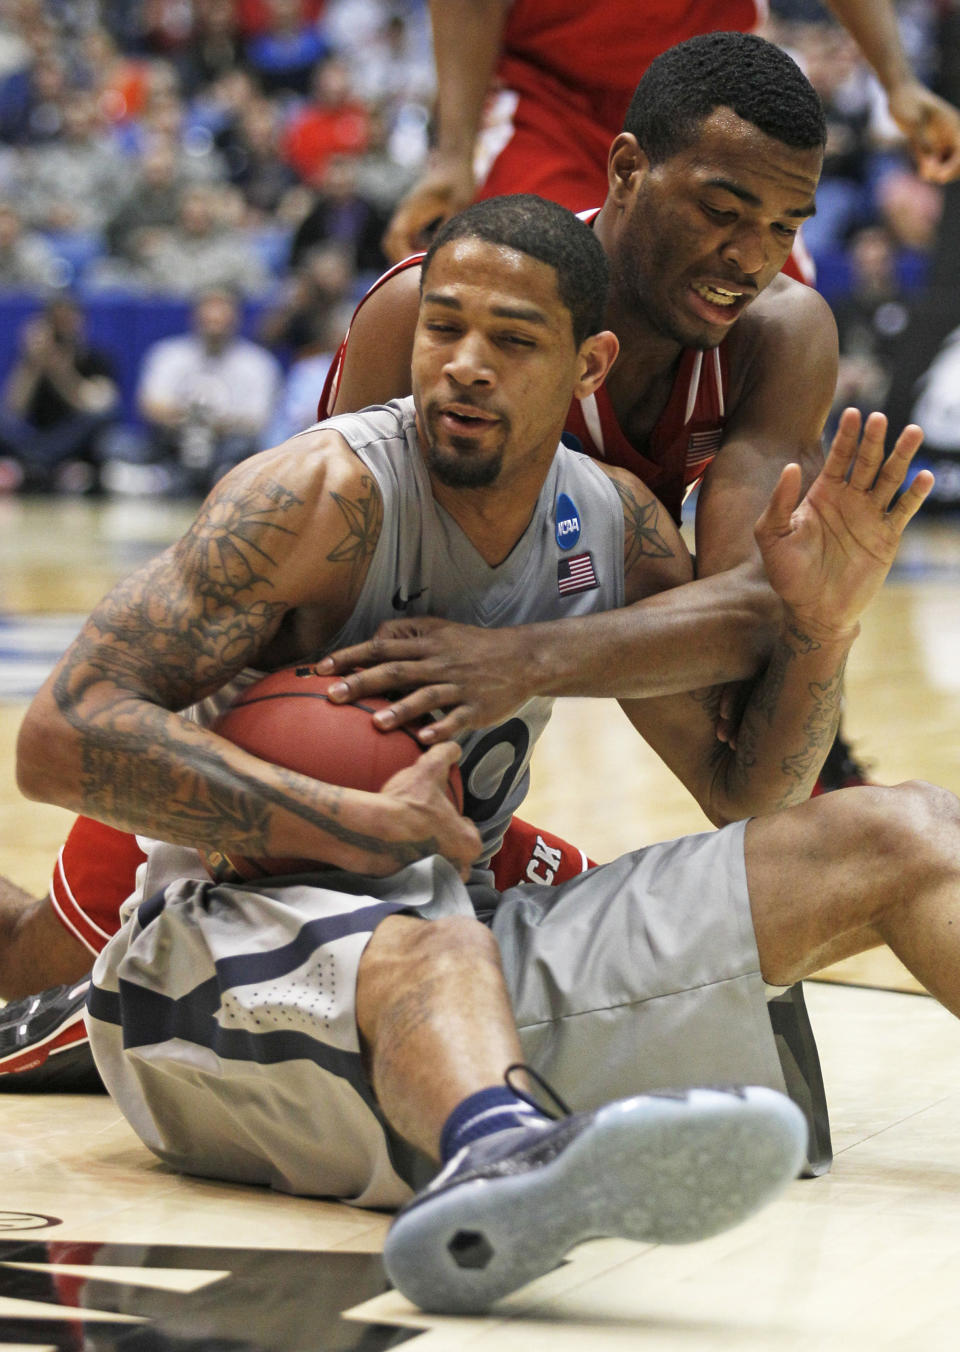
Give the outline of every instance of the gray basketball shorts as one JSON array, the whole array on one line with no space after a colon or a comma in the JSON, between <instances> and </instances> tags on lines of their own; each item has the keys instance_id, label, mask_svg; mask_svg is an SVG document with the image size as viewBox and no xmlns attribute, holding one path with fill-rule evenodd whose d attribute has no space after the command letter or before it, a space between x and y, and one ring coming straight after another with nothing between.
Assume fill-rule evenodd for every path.
<instances>
[{"instance_id":1,"label":"gray basketball shorts","mask_svg":"<svg viewBox=\"0 0 960 1352\"><path fill-rule=\"evenodd\" d=\"M740 825L649 847L553 888L524 883L498 896L468 890L445 860L425 859L384 880L339 873L288 882L232 887L186 879L171 884L139 905L95 963L87 1019L92 1049L106 1086L141 1139L159 1158L186 1173L265 1185L296 1194L336 1197L361 1206L396 1208L428 1177L432 1167L395 1136L383 1118L364 1071L354 1013L358 963L375 927L389 914L472 915L494 900L492 928L500 947L525 1057L577 1109L656 1088L752 1083L784 1089L750 917Z\"/></svg>"}]
</instances>

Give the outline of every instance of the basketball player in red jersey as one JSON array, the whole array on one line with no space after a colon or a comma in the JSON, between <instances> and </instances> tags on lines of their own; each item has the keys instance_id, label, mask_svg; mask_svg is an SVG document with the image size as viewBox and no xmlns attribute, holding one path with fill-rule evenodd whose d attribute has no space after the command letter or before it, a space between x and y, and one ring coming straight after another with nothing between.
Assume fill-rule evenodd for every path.
<instances>
[{"instance_id":1,"label":"basketball player in red jersey","mask_svg":"<svg viewBox=\"0 0 960 1352\"><path fill-rule=\"evenodd\" d=\"M750 32L766 16L767 0L653 0L594 0L432 0L430 7L437 79L436 136L426 172L398 207L383 243L388 257L397 261L425 247L428 230L474 200L513 191L535 192L578 211L594 206L606 191L603 168L609 143L619 132L637 80L659 53L690 37L720 29ZM960 174L960 113L916 80L902 45L893 0L828 0L829 8L854 39L886 92L890 113L906 137L922 177L944 184Z\"/></svg>"}]
</instances>

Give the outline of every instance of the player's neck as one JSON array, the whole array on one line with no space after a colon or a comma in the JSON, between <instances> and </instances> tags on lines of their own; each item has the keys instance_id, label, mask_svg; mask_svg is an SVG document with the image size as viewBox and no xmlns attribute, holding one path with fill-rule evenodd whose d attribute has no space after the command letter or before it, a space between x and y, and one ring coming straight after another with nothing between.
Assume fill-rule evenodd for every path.
<instances>
[{"instance_id":1,"label":"player's neck","mask_svg":"<svg viewBox=\"0 0 960 1352\"><path fill-rule=\"evenodd\" d=\"M525 532L533 516L546 473L521 485L514 477L491 486L475 489L451 488L439 482L431 475L434 498L457 524L489 567L496 567L507 558Z\"/></svg>"},{"instance_id":2,"label":"player's neck","mask_svg":"<svg viewBox=\"0 0 960 1352\"><path fill-rule=\"evenodd\" d=\"M650 426L654 424L668 401L683 349L678 343L663 339L662 336L638 332L634 341L621 342L620 353L606 381L607 391L622 426L628 414L642 410L646 412Z\"/></svg>"}]
</instances>

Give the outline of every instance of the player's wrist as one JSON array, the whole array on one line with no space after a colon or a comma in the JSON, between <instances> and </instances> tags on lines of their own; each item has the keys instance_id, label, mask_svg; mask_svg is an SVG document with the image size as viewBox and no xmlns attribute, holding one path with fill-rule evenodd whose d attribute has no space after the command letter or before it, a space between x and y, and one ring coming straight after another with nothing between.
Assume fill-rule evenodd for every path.
<instances>
[{"instance_id":1,"label":"player's wrist","mask_svg":"<svg viewBox=\"0 0 960 1352\"><path fill-rule=\"evenodd\" d=\"M794 651L801 653L827 647L849 647L860 633L860 621L830 620L813 612L784 605L782 622L784 640Z\"/></svg>"}]
</instances>

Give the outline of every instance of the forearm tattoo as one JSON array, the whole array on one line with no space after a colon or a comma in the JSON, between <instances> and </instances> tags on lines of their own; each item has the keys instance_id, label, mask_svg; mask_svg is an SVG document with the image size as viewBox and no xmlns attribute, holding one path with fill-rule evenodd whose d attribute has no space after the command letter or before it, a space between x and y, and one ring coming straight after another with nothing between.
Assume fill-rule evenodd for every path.
<instances>
[{"instance_id":1,"label":"forearm tattoo","mask_svg":"<svg viewBox=\"0 0 960 1352\"><path fill-rule=\"evenodd\" d=\"M782 717L784 689L792 663L798 658L820 650L821 644L791 625L786 636L776 643L766 668L755 684L736 733L736 750L732 751L721 743L717 743L717 761L732 775L742 781L761 761L764 746L778 717ZM839 721L846 653L825 680L809 682L805 691L811 703L800 730L800 746L780 761L778 769L785 782L782 793L774 805L780 808L806 797L833 741ZM695 692L703 703L703 692Z\"/></svg>"},{"instance_id":2,"label":"forearm tattoo","mask_svg":"<svg viewBox=\"0 0 960 1352\"><path fill-rule=\"evenodd\" d=\"M182 541L118 586L97 607L58 673L52 693L62 714L81 735L81 792L84 810L119 826L209 848L240 834L249 853L269 853L272 809L280 807L343 842L396 860L396 867L433 851L433 840L396 843L354 831L340 821L342 791L324 788L307 801L295 776L278 768L274 784L238 773L197 726L174 713L216 689L245 667L255 664L290 608L289 598L274 595L277 546L299 533L303 500L277 482L244 482L222 491L204 506ZM356 503L357 553L371 552L379 499L374 490Z\"/></svg>"}]
</instances>

